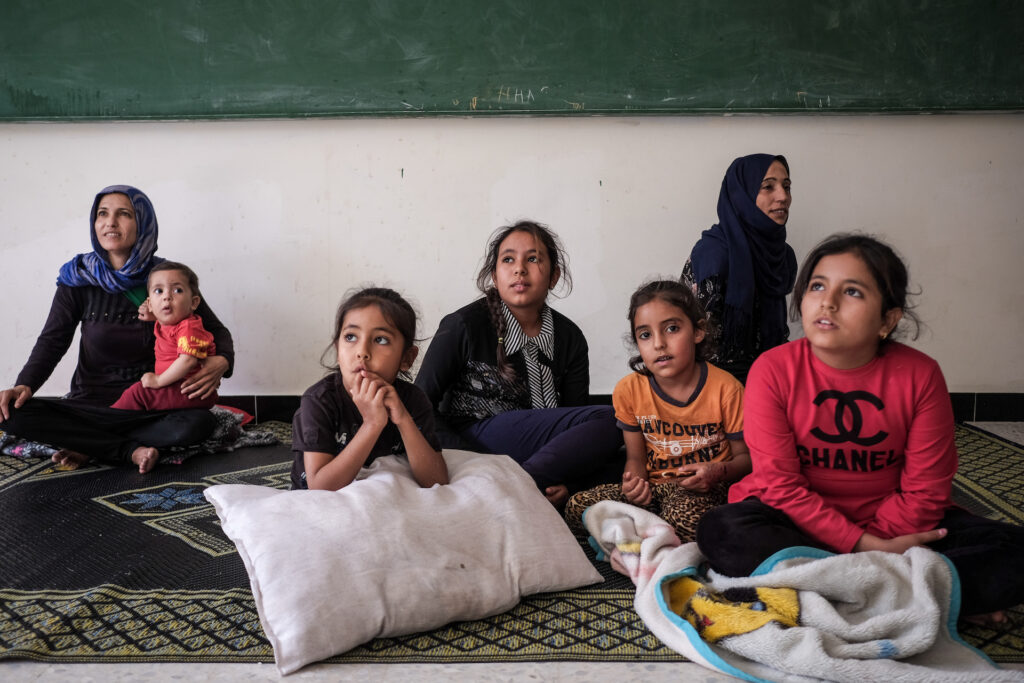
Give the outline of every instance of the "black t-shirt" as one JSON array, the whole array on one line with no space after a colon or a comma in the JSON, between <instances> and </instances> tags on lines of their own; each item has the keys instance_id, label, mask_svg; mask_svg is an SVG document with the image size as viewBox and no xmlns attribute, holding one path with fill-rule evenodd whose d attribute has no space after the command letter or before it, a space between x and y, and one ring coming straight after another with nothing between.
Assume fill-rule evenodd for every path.
<instances>
[{"instance_id":1,"label":"black t-shirt","mask_svg":"<svg viewBox=\"0 0 1024 683\"><path fill-rule=\"evenodd\" d=\"M307 489L303 455L305 451L328 453L338 455L362 425L362 416L344 386L341 374L335 372L316 383L303 394L300 405L293 419L293 466L291 475L292 489ZM435 431L432 406L425 394L413 384L397 378L393 385L399 397L427 442L436 450L441 450ZM363 465L367 466L380 455L405 455L405 449L397 425L388 422Z\"/></svg>"}]
</instances>

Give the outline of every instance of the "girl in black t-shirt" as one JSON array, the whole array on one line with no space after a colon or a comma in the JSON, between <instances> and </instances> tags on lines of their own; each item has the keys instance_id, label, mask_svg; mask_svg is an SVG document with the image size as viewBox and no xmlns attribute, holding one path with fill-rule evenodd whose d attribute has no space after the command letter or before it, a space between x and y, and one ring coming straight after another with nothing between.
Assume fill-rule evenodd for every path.
<instances>
[{"instance_id":1,"label":"girl in black t-shirt","mask_svg":"<svg viewBox=\"0 0 1024 683\"><path fill-rule=\"evenodd\" d=\"M292 474L293 488L338 490L351 483L363 467L382 455L403 455L408 458L413 478L423 487L448 483L448 473L434 429L432 406L424 393L402 377L411 367L419 349L414 345L416 316L411 306L394 290L382 288L367 288L348 296L341 304L337 313L332 348L338 362L333 372L305 392L293 422L293 449L295 457Z\"/></svg>"}]
</instances>

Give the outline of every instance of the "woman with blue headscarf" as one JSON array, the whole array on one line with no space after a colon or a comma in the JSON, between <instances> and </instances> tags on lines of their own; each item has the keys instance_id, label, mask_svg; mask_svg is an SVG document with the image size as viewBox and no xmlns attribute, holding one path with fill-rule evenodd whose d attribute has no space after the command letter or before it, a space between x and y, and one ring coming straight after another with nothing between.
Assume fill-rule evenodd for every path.
<instances>
[{"instance_id":1,"label":"woman with blue headscarf","mask_svg":"<svg viewBox=\"0 0 1024 683\"><path fill-rule=\"evenodd\" d=\"M744 383L751 364L760 353L787 341L789 332L786 316L785 296L793 289L797 267L795 254L786 241L786 229L792 197L788 163L782 155L754 154L734 159L723 179L718 204L719 222L702 233L683 269L681 281L691 287L708 315L708 333L715 351L709 359L713 364L730 372Z\"/></svg>"},{"instance_id":2,"label":"woman with blue headscarf","mask_svg":"<svg viewBox=\"0 0 1024 683\"><path fill-rule=\"evenodd\" d=\"M93 252L77 255L61 267L49 316L28 360L12 388L0 392L0 428L20 437L51 443L65 449L53 456L55 461L75 468L89 458L111 462L135 462L143 472L155 465L158 448L197 443L211 434L216 422L208 410L135 412L108 408L126 388L154 367L154 324L139 320L150 269L165 259L157 257L158 222L149 197L134 187L118 185L105 188L95 198L89 219ZM183 382L182 391L194 397L206 397L216 390L222 376L229 375L233 359L233 343L229 332L208 307L204 298L196 312L214 337L218 355L207 358L200 370ZM29 399L49 377L68 349L80 324L81 332L78 361L68 393L63 400Z\"/></svg>"}]
</instances>

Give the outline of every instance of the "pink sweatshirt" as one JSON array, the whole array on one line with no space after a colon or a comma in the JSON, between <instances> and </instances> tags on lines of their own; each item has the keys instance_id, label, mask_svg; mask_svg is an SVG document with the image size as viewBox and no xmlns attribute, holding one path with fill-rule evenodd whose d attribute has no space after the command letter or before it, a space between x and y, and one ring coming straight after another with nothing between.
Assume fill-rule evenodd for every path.
<instances>
[{"instance_id":1,"label":"pink sweatshirt","mask_svg":"<svg viewBox=\"0 0 1024 683\"><path fill-rule=\"evenodd\" d=\"M745 393L745 436L753 463L752 473L732 486L728 501L737 502L751 496L786 513L805 533L838 552L850 552L864 531L886 538L933 529L951 504L951 488L958 461L954 438L954 419L949 395L939 365L927 355L898 343L889 344L883 354L861 368L837 371L815 358L805 338L768 350L752 366Z\"/></svg>"}]
</instances>

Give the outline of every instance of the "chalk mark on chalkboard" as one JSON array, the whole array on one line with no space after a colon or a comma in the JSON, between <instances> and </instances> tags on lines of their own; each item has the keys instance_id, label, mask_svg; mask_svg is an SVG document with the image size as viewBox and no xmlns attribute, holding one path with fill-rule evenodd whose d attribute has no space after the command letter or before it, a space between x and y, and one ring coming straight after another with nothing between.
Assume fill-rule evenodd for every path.
<instances>
[{"instance_id":1,"label":"chalk mark on chalkboard","mask_svg":"<svg viewBox=\"0 0 1024 683\"><path fill-rule=\"evenodd\" d=\"M576 102L565 100L563 100L566 104L570 105L573 111L580 111L585 109L585 103L581 102Z\"/></svg>"},{"instance_id":2,"label":"chalk mark on chalkboard","mask_svg":"<svg viewBox=\"0 0 1024 683\"><path fill-rule=\"evenodd\" d=\"M182 29L182 35L185 39L195 43L204 44L208 42L208 33L199 27L187 26Z\"/></svg>"},{"instance_id":3,"label":"chalk mark on chalkboard","mask_svg":"<svg viewBox=\"0 0 1024 683\"><path fill-rule=\"evenodd\" d=\"M423 111L423 107L422 106L418 107L407 102L403 101L402 100L402 105L406 107L408 109L416 111Z\"/></svg>"},{"instance_id":4,"label":"chalk mark on chalkboard","mask_svg":"<svg viewBox=\"0 0 1024 683\"><path fill-rule=\"evenodd\" d=\"M827 95L823 98L820 96L813 96L807 91L796 91L796 97L798 102L805 107L813 107L813 103L808 103L808 95L817 99L817 105L819 109L827 108L831 108L831 96Z\"/></svg>"},{"instance_id":5,"label":"chalk mark on chalkboard","mask_svg":"<svg viewBox=\"0 0 1024 683\"><path fill-rule=\"evenodd\" d=\"M507 101L519 104L523 104L536 101L536 98L531 89L527 88L525 91L519 87L515 87L502 85L497 89L497 102Z\"/></svg>"}]
</instances>

